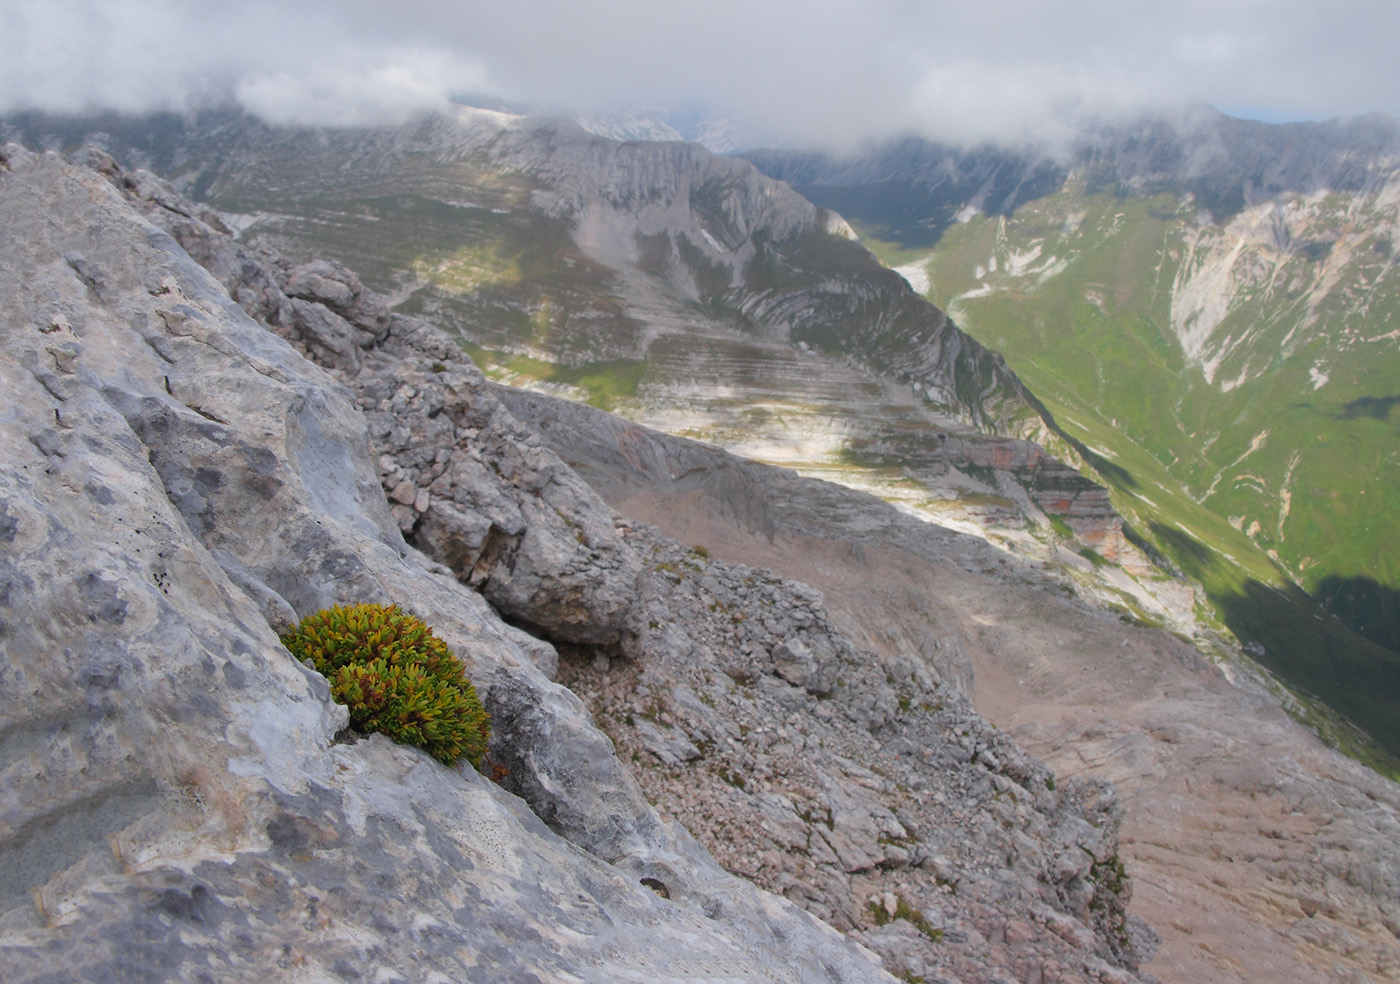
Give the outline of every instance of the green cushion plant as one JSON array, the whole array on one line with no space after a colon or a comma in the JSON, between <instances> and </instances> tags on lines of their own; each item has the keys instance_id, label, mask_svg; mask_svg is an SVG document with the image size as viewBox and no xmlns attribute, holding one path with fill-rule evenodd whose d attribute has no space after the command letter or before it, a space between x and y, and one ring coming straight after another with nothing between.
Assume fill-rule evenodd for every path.
<instances>
[{"instance_id":1,"label":"green cushion plant","mask_svg":"<svg viewBox=\"0 0 1400 984\"><path fill-rule=\"evenodd\" d=\"M464 757L476 768L485 752L490 733L489 718L459 660L422 620L403 612L395 605L361 604L331 607L308 616L282 640L293 655L314 665L329 681L333 699L349 707L351 728L363 732L377 731L405 744L417 745L448 766Z\"/></svg>"}]
</instances>

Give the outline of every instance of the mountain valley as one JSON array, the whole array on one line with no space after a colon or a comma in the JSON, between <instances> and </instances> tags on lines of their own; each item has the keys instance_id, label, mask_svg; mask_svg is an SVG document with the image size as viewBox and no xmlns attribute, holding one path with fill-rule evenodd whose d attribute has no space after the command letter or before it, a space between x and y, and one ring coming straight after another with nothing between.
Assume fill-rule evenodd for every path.
<instances>
[{"instance_id":1,"label":"mountain valley","mask_svg":"<svg viewBox=\"0 0 1400 984\"><path fill-rule=\"evenodd\" d=\"M246 118L204 124L28 121L54 145L94 135L113 155L158 169L186 192L94 153L106 180L12 150L5 169L66 205L109 184L212 274L244 312L333 374L330 390L358 407L369 448L354 473L384 491L359 517L317 457L298 450L307 498L338 538L309 557L249 555L221 524L248 513L231 484L215 482L194 436L188 453L166 433L242 425L221 387L201 398L171 349L206 337L253 354L238 389L291 370L290 354L206 323L217 285L184 313L155 273L144 284L172 341L146 339L170 375L137 366L89 398L62 374L127 297L102 273L121 249L106 242L48 247L74 337L48 338L41 385L84 402L139 391L125 406L175 504L223 569L239 617L258 625L350 589L424 598L481 655L472 675L491 682L503 791L476 777L433 793L567 840L587 854L585 906L632 926L667 917L741 979L781 979L782 940L801 939L832 980L886 979L795 914L801 908L845 933L905 980L1382 981L1400 972L1396 785L1335 753L1292 719L1314 713L1243 657L1203 603L1214 553L1191 569L1158 513L1108 504L1160 477L1084 422L1097 419L961 333L861 248L844 221L737 163L689 146L616 144L559 124L466 111L458 118L377 131L274 131ZM545 906L539 938L568 941L552 959L537 945L497 965L589 977L601 952L613 974L640 954L567 912L556 937ZM1195 500L1172 520L1264 583L1276 574L1248 537ZM354 813L325 803L253 796L254 811L283 810L313 853L355 828ZM412 760L371 741L333 747L339 765L381 783ZM54 881L40 895L70 920L99 903ZM46 931L13 908L0 929L36 941ZM986 231L959 206L938 241ZM43 292L21 292L32 309L13 320L54 325ZM1011 187L1048 202L1039 163ZM1366 753L1365 740L1324 716L1321 731ZM336 523L374 527L375 548L342 533ZM1090 481L1028 439L1098 470ZM726 881L710 859L786 901ZM450 855L420 832L404 853ZM228 856L243 866L261 850L257 836ZM298 739L299 762L314 762L317 741ZM234 888L219 881L220 907L237 910ZM964 297L954 314L976 319L978 297ZM918 250L934 293L938 259ZM182 293L196 294L192 272L178 267ZM471 824L451 837L487 843ZM543 857L543 839L511 854Z\"/></svg>"},{"instance_id":2,"label":"mountain valley","mask_svg":"<svg viewBox=\"0 0 1400 984\"><path fill-rule=\"evenodd\" d=\"M1400 129L1384 118L1275 126L1228 119L1202 107L1175 121L1153 121L1087 133L1069 154L957 151L912 141L887 145L854 162L772 151L749 155L760 167L850 218L870 244L984 343L1002 352L1081 453L1078 459L1112 490L1114 505L1139 535L1199 580L1233 632L1285 680L1336 705L1393 749L1393 695L1398 681L1394 562L1400 489L1389 393L1400 373L1393 323L1399 297L1392 258L1400 183Z\"/></svg>"},{"instance_id":3,"label":"mountain valley","mask_svg":"<svg viewBox=\"0 0 1400 984\"><path fill-rule=\"evenodd\" d=\"M1126 539L1100 488L1019 438L1048 434L1031 398L999 357L971 341L856 244L842 222L736 162L714 157L693 144L621 144L591 136L562 121L523 119L464 109L456 120L431 120L390 131L277 131L244 117L195 121L29 121L27 131L61 143L93 136L131 159L156 166L219 209L245 240L296 256L331 256L360 271L369 285L387 292L397 312L426 317L456 333L491 377L579 398L668 430L879 492L925 515L997 536L1012 549L1065 558L1128 613L1191 633L1196 620L1191 590L1151 565ZM1123 561L1128 577L1100 564Z\"/></svg>"},{"instance_id":4,"label":"mountain valley","mask_svg":"<svg viewBox=\"0 0 1400 984\"><path fill-rule=\"evenodd\" d=\"M1197 121L1216 138L1182 149L1175 124L1155 123L1139 134L1099 133L1089 155L1099 212L1034 224L1067 230L1085 259L1042 263L1023 275L1009 257L978 260L1027 283L1060 270L1041 290L982 294L962 281L946 304L973 323L1014 295L1034 310L1002 319L1018 329L1083 308L1102 337L1049 329L999 335L1032 388L863 250L844 221L746 168L688 144L607 141L565 122L461 108L455 116L372 130L275 129L240 114L89 120L24 118L10 125L41 144L73 147L86 138L157 169L218 209L243 240L305 259L326 254L352 266L401 313L426 317L456 333L491 378L584 400L654 426L875 492L927 517L992 537L1006 548L1078 567L1080 584L1130 617L1208 640L1223 628L1296 691L1298 715L1341 747L1395 776L1400 659L1374 629L1385 621L1388 510L1384 483L1365 494L1386 453L1389 423L1366 414L1295 409L1271 417L1257 391L1277 374L1202 403L1193 422L1154 410L1184 375L1150 316L1167 294L1149 290L1152 227L1118 216L1114 201L1136 216L1158 215L1173 180L1201 202L1224 212L1287 187L1384 188L1385 124L1361 124L1302 141L1283 131ZM848 211L891 264L928 253L890 252L880 234L915 243L972 235L979 251L996 224L1064 206L1066 170L1047 157L979 151L944 159L909 141L870 161L846 164L804 154L749 154L765 169ZM1367 509L1366 536L1329 537L1326 550L1357 555L1348 567L1289 572L1288 557L1257 541L1256 520L1220 508L1248 493L1296 527L1336 530L1333 512ZM1076 285L1089 270L1085 297L1143 298L1141 317L1117 318L1053 293ZM1291 462L1295 425L1344 429ZM1343 456L1352 485L1333 487L1320 474ZM943 259L908 275L929 277L962 254L938 253ZM1048 373L1031 354L1048 350L1065 366ZM1058 457L999 440L1026 437ZM1147 334L1118 338L1125 319ZM1235 422L1210 438L1217 413ZM1177 434L1165 450L1152 434ZM1208 477L1191 460L1215 462Z\"/></svg>"}]
</instances>

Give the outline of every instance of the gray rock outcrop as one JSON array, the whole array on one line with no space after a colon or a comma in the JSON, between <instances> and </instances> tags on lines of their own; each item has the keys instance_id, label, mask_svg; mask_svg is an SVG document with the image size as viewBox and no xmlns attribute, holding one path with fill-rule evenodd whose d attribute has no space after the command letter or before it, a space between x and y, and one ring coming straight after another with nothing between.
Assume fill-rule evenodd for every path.
<instances>
[{"instance_id":1,"label":"gray rock outcrop","mask_svg":"<svg viewBox=\"0 0 1400 984\"><path fill-rule=\"evenodd\" d=\"M267 957L234 968L246 977L305 964L323 975L400 968L414 945L448 979L676 977L815 980L881 979L864 954L798 910L829 920L907 978L986 981L1039 973L1063 980L1129 980L1149 930L1126 914L1130 890L1117 859L1118 806L1101 783L1062 784L987 725L917 657L874 657L835 630L816 591L761 571L724 565L617 516L504 405L447 337L423 321L395 316L343 266L249 253L160 181L97 157L105 176L9 148L5 211L25 244L6 271L17 374L39 397L15 404L38 432L51 408L57 436L30 442L47 459L95 461L165 521L127 556L139 579L145 554L188 556L179 588L212 598L184 675L220 673L188 708L131 663L120 631L106 663L116 742L140 745L116 724L170 718L171 754L147 757L95 795L123 805L99 827L74 826L82 856L45 856L31 834L45 823L73 824L74 806L16 812L11 852L23 861L1 929L86 974L115 976L141 949L119 951L113 940L155 939L150 919L187 942L153 976L181 979L228 960L230 931L253 937ZM288 659L271 633L326 603L391 599L421 614L464 656L494 718L489 764L504 788L381 740L332 743L344 720L319 679ZM67 590L93 625L124 626L136 589L104 568ZM14 725L31 757L55 754L45 729L59 729L80 686L57 675L45 696L58 708ZM247 312L328 368L328 377L244 316L167 236L124 211L115 187L217 275ZM64 664L92 665L91 645L51 618L13 652L66 651ZM146 465L140 482L108 463L69 404L101 410L98 430ZM558 666L636 763L640 786L572 693L543 679ZM77 571L86 541L105 544L111 519L83 504L86 526L65 541ZM126 839L140 827L141 881L121 847L114 871L96 842ZM209 802L244 823L212 848ZM372 943L353 952L326 942L323 922ZM566 653L501 623L486 602L567 649ZM47 542L17 556L16 573L30 582ZM65 905L74 933L56 932L35 916ZM179 799L192 755L205 765L191 802ZM59 769L53 795L72 800L78 780ZM717 868L710 857L785 897L768 896ZM220 635L220 603L239 626L236 644ZM184 604L168 603L152 624L181 623ZM656 816L644 792L701 837ZM59 218L42 235L35 198ZM222 692L252 690L253 713ZM98 498L77 474L59 484ZM277 922L276 940L253 931L257 922ZM507 925L528 942L500 946ZM248 664L273 681L251 687Z\"/></svg>"},{"instance_id":2,"label":"gray rock outcrop","mask_svg":"<svg viewBox=\"0 0 1400 984\"><path fill-rule=\"evenodd\" d=\"M853 646L834 629L819 592L761 569L723 564L634 523L630 535L647 556L648 635L633 661L567 659L560 670L628 757L649 797L687 825L725 867L793 900L882 955L889 969L909 979L1024 980L1038 972L1051 980L1132 979L1139 958L1129 928L1152 932L1125 911L1131 895L1118 855L1119 806L1107 784L1057 779L982 719L959 694L935 683L922 659L906 655L880 659Z\"/></svg>"},{"instance_id":3,"label":"gray rock outcrop","mask_svg":"<svg viewBox=\"0 0 1400 984\"><path fill-rule=\"evenodd\" d=\"M343 266L323 260L300 264L252 253L232 240L216 215L198 209L148 172L125 173L99 154L97 162L153 220L167 229L198 262L214 274L252 317L279 334L346 384L362 410L394 522L410 541L450 567L508 617L559 641L626 649L634 643L639 561L613 528L611 512L592 491L497 403L480 373L452 339L425 321L390 313L386 303Z\"/></svg>"},{"instance_id":4,"label":"gray rock outcrop","mask_svg":"<svg viewBox=\"0 0 1400 984\"><path fill-rule=\"evenodd\" d=\"M5 396L0 475L0 853L0 975L7 980L238 980L430 977L449 980L889 980L854 946L794 907L723 873L683 831L659 819L572 694L548 682L481 597L404 543L369 452L368 415L349 391L249 318L166 233L139 218L100 174L8 145L0 158L0 370ZM423 617L460 654L497 715L492 760L509 752L538 787L530 805L469 769L446 769L422 753L381 739L339 741L345 711L329 701L325 682L290 658L275 635L291 619L334 601L394 601ZM306 292L333 301L335 289L305 278Z\"/></svg>"}]
</instances>

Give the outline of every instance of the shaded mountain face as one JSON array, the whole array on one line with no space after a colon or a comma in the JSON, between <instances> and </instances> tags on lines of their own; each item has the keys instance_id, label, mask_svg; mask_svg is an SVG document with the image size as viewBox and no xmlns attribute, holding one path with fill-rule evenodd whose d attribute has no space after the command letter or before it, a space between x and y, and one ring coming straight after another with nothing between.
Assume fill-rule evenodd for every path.
<instances>
[{"instance_id":1,"label":"shaded mountain face","mask_svg":"<svg viewBox=\"0 0 1400 984\"><path fill-rule=\"evenodd\" d=\"M1144 538L1204 583L1232 629L1271 665L1379 730L1388 730L1400 684L1400 612L1395 599L1400 519L1395 391L1400 375L1400 280L1393 257L1400 242L1400 123L1379 117L1278 126L1235 120L1202 110L1186 117L1088 133L1064 162L1022 152L961 152L913 141L891 145L855 162L773 152L750 155L759 167L846 216L874 247L981 341L1005 353L1066 435L1080 442L1082 459L1114 490L1114 504ZM1280 577L1280 570L1324 606L1302 621L1284 615L1292 603L1312 604Z\"/></svg>"},{"instance_id":2,"label":"shaded mountain face","mask_svg":"<svg viewBox=\"0 0 1400 984\"><path fill-rule=\"evenodd\" d=\"M1072 173L1084 174L1090 191L1111 190L1134 194L1187 193L1219 223L1248 207L1283 195L1325 192L1365 193L1388 173L1400 142L1400 123L1379 115L1318 123L1270 124L1231 118L1202 106L1173 118L1153 117L1129 126L1100 126L1085 131L1069 149L1056 152L1034 147L1012 149L990 146L968 149L911 137L883 143L856 157L836 158L821 152L768 148L739 153L768 175L786 182L812 200L835 208L879 241L905 249L932 248L949 228L976 215L1012 215L1018 206L1058 191Z\"/></svg>"}]
</instances>

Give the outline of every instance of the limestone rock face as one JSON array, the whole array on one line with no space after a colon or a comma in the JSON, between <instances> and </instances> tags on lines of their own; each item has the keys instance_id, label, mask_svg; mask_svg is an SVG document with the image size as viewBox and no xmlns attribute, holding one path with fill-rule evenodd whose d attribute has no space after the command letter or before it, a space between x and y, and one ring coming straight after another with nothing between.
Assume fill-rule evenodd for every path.
<instances>
[{"instance_id":1,"label":"limestone rock face","mask_svg":"<svg viewBox=\"0 0 1400 984\"><path fill-rule=\"evenodd\" d=\"M1024 387L1001 358L958 330L944 313L917 296L903 279L874 261L842 218L807 201L785 184L768 180L745 161L712 155L699 145L669 142L619 144L581 133L558 121L524 120L506 128L489 144L494 163L531 176L543 186L532 195L531 203L570 221L574 240L587 256L616 271L637 295L655 303L655 288L643 286L659 269L671 288L691 302L712 303L719 298L763 337L788 340L861 361L914 386L931 401L988 431L1020 431L1031 414ZM784 273L788 268L808 270L808 281L793 284Z\"/></svg>"},{"instance_id":2,"label":"limestone rock face","mask_svg":"<svg viewBox=\"0 0 1400 984\"><path fill-rule=\"evenodd\" d=\"M1102 784L1069 782L1056 794L1049 774L982 721L941 677L960 684L957 652L877 657L840 635L816 590L763 572L724 565L613 514L508 406L521 400L491 388L444 334L423 321L395 316L343 266L246 252L220 231L220 223L156 180L97 158L111 184L221 276L245 310L330 370L324 377L268 332L262 336L283 376L320 382L315 414L241 379L234 346L221 340L224 363L214 369L168 347L158 388L127 383L119 412L135 431L171 501L235 590L276 627L330 600L394 600L411 605L467 656L494 723L488 767L520 801L483 782L484 790L581 848L615 878L720 923L725 940L766 940L771 979L865 979L876 972L857 951L820 934L791 904L832 922L902 975L982 982L1039 972L1065 980L1132 979L1136 944L1151 933L1125 913L1131 890L1116 865L1119 807ZM572 451L612 448L634 467L672 476L705 457L679 442L616 439L619 423L581 408ZM269 818L266 836L296 857L321 837L339 843L341 818L327 805ZM240 430L244 421L264 440L288 430L287 466L275 441L256 482L225 480L220 448L257 444ZM556 671L580 690L630 758L648 796L695 829L700 841L658 818L576 695L542 680ZM552 646L499 623L472 587L512 617L571 647L563 666ZM184 299L160 324L204 325L189 288L174 279L158 288ZM734 505L759 526L775 517L736 469ZM210 378L191 421L159 398L189 391L188 375ZM743 980L746 969L716 959L691 967L662 953L664 965L690 977L707 967ZM437 859L439 792L415 814ZM333 748L338 757L372 746L401 762L417 761L416 753L375 742ZM99 283L105 262L90 248L68 266ZM728 868L786 896L783 903L719 872L706 847ZM551 939L554 903L537 899L533 933ZM533 974L565 973L527 948L515 965ZM319 535L282 536L302 515L322 522ZM449 565L457 580L404 544L401 533ZM54 365L77 366L81 351L58 346ZM231 382L244 399L235 414L218 392ZM423 877L411 850L399 849L410 879ZM521 876L552 889L544 863ZM249 506L243 487L264 488L262 505ZM15 154L32 171L55 164ZM811 938L810 953L794 958L790 947ZM88 186L97 178L73 169L68 178ZM871 925L870 896L887 920ZM430 877L455 885L440 865ZM615 909L597 897L604 919Z\"/></svg>"},{"instance_id":3,"label":"limestone rock face","mask_svg":"<svg viewBox=\"0 0 1400 984\"><path fill-rule=\"evenodd\" d=\"M405 544L371 456L367 414L350 391L251 319L166 233L138 217L100 174L9 145L0 156L0 415L0 856L0 974L6 981L342 979L547 980L890 980L855 947L791 905L724 874L686 834L659 819L571 694L548 682L482 598ZM326 603L352 601L396 602L424 618L464 660L497 716L493 761L507 748L534 789L530 805L467 768L451 769L384 739L335 741L346 720L319 677L288 657L275 631ZM296 319L299 299L344 319L354 284L316 268L293 280L298 299L253 276L244 294ZM355 360L367 361L364 335L352 333Z\"/></svg>"},{"instance_id":4,"label":"limestone rock face","mask_svg":"<svg viewBox=\"0 0 1400 984\"><path fill-rule=\"evenodd\" d=\"M347 385L365 416L372 451L394 523L411 542L445 564L507 616L560 641L627 649L634 644L640 561L614 530L611 513L598 497L498 403L477 368L448 336L423 320L390 314L387 303L342 265L322 260L299 264L246 250L225 234L216 215L200 211L154 176L140 172L117 179L130 198L218 278L250 315L291 342ZM110 176L118 173L110 159L98 159Z\"/></svg>"}]
</instances>

